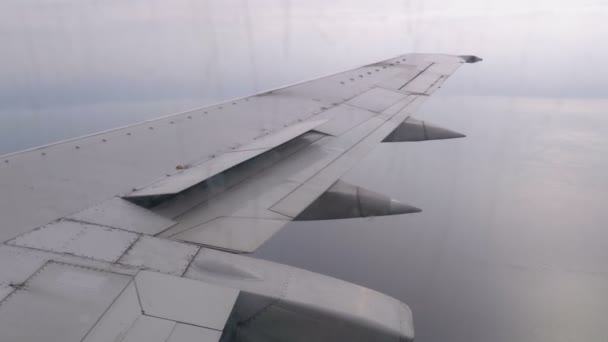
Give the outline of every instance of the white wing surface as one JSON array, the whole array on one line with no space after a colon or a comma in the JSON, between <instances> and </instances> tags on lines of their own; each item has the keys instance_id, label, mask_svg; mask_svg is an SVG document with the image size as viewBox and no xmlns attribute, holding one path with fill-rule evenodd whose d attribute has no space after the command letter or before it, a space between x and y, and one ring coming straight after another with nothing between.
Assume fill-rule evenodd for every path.
<instances>
[{"instance_id":1,"label":"white wing surface","mask_svg":"<svg viewBox=\"0 0 608 342\"><path fill-rule=\"evenodd\" d=\"M204 108L102 133L4 156L0 161L0 240L0 338L12 341L217 341L303 340L400 341L413 339L412 315L406 305L374 291L306 271L234 254L253 252L290 221L337 219L415 213L421 209L340 179L380 142L415 142L464 136L414 118L415 111L461 64L480 60L473 56L411 54L323 78Z\"/></svg>"}]
</instances>

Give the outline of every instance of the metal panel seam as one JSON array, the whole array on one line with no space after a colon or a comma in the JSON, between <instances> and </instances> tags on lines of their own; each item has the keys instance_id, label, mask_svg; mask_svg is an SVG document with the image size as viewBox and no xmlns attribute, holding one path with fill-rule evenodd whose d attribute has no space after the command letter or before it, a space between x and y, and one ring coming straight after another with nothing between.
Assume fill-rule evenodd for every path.
<instances>
[{"instance_id":1,"label":"metal panel seam","mask_svg":"<svg viewBox=\"0 0 608 342\"><path fill-rule=\"evenodd\" d=\"M175 323L172 328L167 337L164 341L165 342L170 341L168 340L172 337L171 336L174 332L178 324L179 323ZM153 317L152 315L151 317Z\"/></svg>"},{"instance_id":2,"label":"metal panel seam","mask_svg":"<svg viewBox=\"0 0 608 342\"><path fill-rule=\"evenodd\" d=\"M136 276L140 273L138 271L133 277L133 282L139 305L141 314L143 315L145 314L142 303L141 298L136 280L135 281Z\"/></svg>"},{"instance_id":3,"label":"metal panel seam","mask_svg":"<svg viewBox=\"0 0 608 342\"><path fill-rule=\"evenodd\" d=\"M211 327L203 326L198 325L186 322L179 321L162 317L157 316L145 313L141 315L145 316L163 320L176 323L175 325L180 324L188 325L190 326L211 330L221 332L223 332L223 330L219 330ZM169 337L171 336L170 334Z\"/></svg>"},{"instance_id":4,"label":"metal panel seam","mask_svg":"<svg viewBox=\"0 0 608 342\"><path fill-rule=\"evenodd\" d=\"M39 273L46 267L48 263L52 261L53 260L49 260L45 262L31 274L22 282L18 284L14 284L10 283L7 285L14 289L10 293L0 300L0 306L10 297L15 294L18 290L20 290L24 288L26 283L33 277Z\"/></svg>"},{"instance_id":5,"label":"metal panel seam","mask_svg":"<svg viewBox=\"0 0 608 342\"><path fill-rule=\"evenodd\" d=\"M284 300L287 294L288 287L295 273L295 267L289 266L288 271L288 275L282 287L278 297L273 301L249 317L237 323L237 328L249 325L267 312L272 307L277 305Z\"/></svg>"},{"instance_id":6,"label":"metal panel seam","mask_svg":"<svg viewBox=\"0 0 608 342\"><path fill-rule=\"evenodd\" d=\"M76 219L69 217L70 215L67 216L62 218L58 220L52 222L64 221L68 221L72 222L79 223L96 226L113 229L140 235L148 235L143 233L137 232L132 230L128 230L126 229L99 223L89 222L84 220ZM166 228L168 229L172 227L173 226Z\"/></svg>"},{"instance_id":7,"label":"metal panel seam","mask_svg":"<svg viewBox=\"0 0 608 342\"><path fill-rule=\"evenodd\" d=\"M345 102L341 105L344 105L352 107L360 110L364 110L370 112L373 116L377 116L381 114L383 112L375 112L365 108L361 107L358 106L351 103L347 103ZM399 102L399 100L397 101L389 106L389 107ZM363 121L363 123L368 121L370 119ZM358 126L359 125L353 127L353 128ZM382 89L384 89L383 87Z\"/></svg>"},{"instance_id":8,"label":"metal panel seam","mask_svg":"<svg viewBox=\"0 0 608 342\"><path fill-rule=\"evenodd\" d=\"M77 255L66 252L61 252L31 247L32 246L19 245L4 243L8 246L18 248L22 248L38 252L42 252L47 253L64 256L76 258L80 258L110 265L117 265L120 267L127 268L136 269L138 268L129 265L119 264L116 262L111 262L106 260L96 259L92 257L88 256L81 255ZM57 261L52 260L48 260L48 262L54 261L53 262L71 265L78 267L88 268L93 270L97 270L103 272L111 272L119 274L128 276L132 276L131 274L112 271L91 267Z\"/></svg>"},{"instance_id":9,"label":"metal panel seam","mask_svg":"<svg viewBox=\"0 0 608 342\"><path fill-rule=\"evenodd\" d=\"M126 290L132 282L134 285L134 277L132 277L132 278L120 292L112 301L110 305L105 309L101 315L94 323L83 337L81 340L81 342L85 340L90 333L101 320L109 310L121 296ZM128 326L130 327L126 330L128 331L135 323L135 321L134 321ZM141 310L141 303L140 305L140 312Z\"/></svg>"},{"instance_id":10,"label":"metal panel seam","mask_svg":"<svg viewBox=\"0 0 608 342\"><path fill-rule=\"evenodd\" d=\"M190 267L192 263L196 258L202 251L205 248L198 245L190 243L191 244L197 246L198 248L197 252L195 253L194 254L192 258L188 263L184 270L180 276L182 279Z\"/></svg>"},{"instance_id":11,"label":"metal panel seam","mask_svg":"<svg viewBox=\"0 0 608 342\"><path fill-rule=\"evenodd\" d=\"M417 74L411 79L401 86L398 90L401 90L406 86L416 79L423 73L429 69L429 68L435 64L436 64L435 62L431 62L429 65Z\"/></svg>"},{"instance_id":12,"label":"metal panel seam","mask_svg":"<svg viewBox=\"0 0 608 342\"><path fill-rule=\"evenodd\" d=\"M427 95L426 93L435 86L438 82L442 80L446 79L448 78L444 75L440 75L424 92Z\"/></svg>"},{"instance_id":13,"label":"metal panel seam","mask_svg":"<svg viewBox=\"0 0 608 342\"><path fill-rule=\"evenodd\" d=\"M201 223L195 224L197 225L192 226L168 236L168 238L171 238L177 235L201 226L211 222L221 217L227 217L225 216L218 216L220 217L215 217Z\"/></svg>"},{"instance_id":14,"label":"metal panel seam","mask_svg":"<svg viewBox=\"0 0 608 342\"><path fill-rule=\"evenodd\" d=\"M126 255L127 252L131 250L136 243L140 240L143 234L138 234L138 235L135 241L126 249L125 250L118 258L119 259L116 259L115 263L119 263L119 261L122 257Z\"/></svg>"}]
</instances>

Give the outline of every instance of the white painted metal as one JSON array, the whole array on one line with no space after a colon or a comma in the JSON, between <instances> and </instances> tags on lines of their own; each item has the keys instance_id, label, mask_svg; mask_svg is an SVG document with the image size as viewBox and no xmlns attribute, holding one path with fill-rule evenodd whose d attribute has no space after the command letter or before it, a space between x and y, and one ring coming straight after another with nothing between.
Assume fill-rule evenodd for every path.
<instances>
[{"instance_id":1,"label":"white painted metal","mask_svg":"<svg viewBox=\"0 0 608 342\"><path fill-rule=\"evenodd\" d=\"M279 147L272 152L261 155L252 163L246 163L237 168L233 168L209 180L207 186L197 186L190 189L153 208L154 211L168 217L172 217L179 221L178 227L172 227L172 233L164 232L160 236L169 236L177 231L181 231L184 224L184 214L189 210L216 196L220 196L229 189L247 186L248 182L243 182L247 179L254 177L265 169L274 168L278 162L302 151L311 144L327 135L315 132L308 132ZM237 203L246 211L255 211L264 207L257 204L275 191L268 189L262 197L260 193L255 199L243 198ZM275 213L271 217L264 215L258 217L264 218L285 218ZM199 224L208 221L212 218L196 222ZM257 214L252 216L244 214L240 216L257 217ZM273 183L272 187L277 185ZM195 226L191 225L185 228Z\"/></svg>"},{"instance_id":2,"label":"white painted metal","mask_svg":"<svg viewBox=\"0 0 608 342\"><path fill-rule=\"evenodd\" d=\"M427 70L420 74L414 79L402 88L400 90L409 92L417 94L427 94L427 90L429 90L442 76L442 75L430 72Z\"/></svg>"},{"instance_id":3,"label":"white painted metal","mask_svg":"<svg viewBox=\"0 0 608 342\"><path fill-rule=\"evenodd\" d=\"M187 278L200 280L208 283L236 288L245 291L263 294L269 297L280 297L284 285L290 277L291 267L286 265L226 252L203 248L192 262L184 275Z\"/></svg>"},{"instance_id":4,"label":"white painted metal","mask_svg":"<svg viewBox=\"0 0 608 342\"><path fill-rule=\"evenodd\" d=\"M298 123L280 130L273 134L270 134L258 139L255 142L242 146L236 150L240 151L261 149L266 150L276 147L321 125L325 123L328 120L320 120L316 119Z\"/></svg>"},{"instance_id":5,"label":"white painted metal","mask_svg":"<svg viewBox=\"0 0 608 342\"><path fill-rule=\"evenodd\" d=\"M164 178L166 174L174 173L177 165L192 165L252 142L255 138L276 132L301 120L305 121L324 111L372 88L385 80L396 77L404 69L391 61L406 59L408 64L419 65L430 62L454 64L461 61L461 57L433 55L408 55L387 61L388 65L372 65L256 96L152 121L3 157L9 162L0 162L0 186L3 194L0 198L0 216L4 219L0 240L5 241L42 225L97 204L112 197L121 196L131 192L133 188L141 188ZM239 123L230 125L230 134L223 133L227 123Z\"/></svg>"},{"instance_id":6,"label":"white painted metal","mask_svg":"<svg viewBox=\"0 0 608 342\"><path fill-rule=\"evenodd\" d=\"M276 213L272 214L268 212L268 208L292 191L300 184L339 156L343 151L337 148L328 149L323 147L323 140L330 137L325 137L286 159L275 164L261 173L235 186L177 217L178 224L160 235L166 237L171 236L220 217L245 217L265 219L290 219L286 216Z\"/></svg>"},{"instance_id":7,"label":"white painted metal","mask_svg":"<svg viewBox=\"0 0 608 342\"><path fill-rule=\"evenodd\" d=\"M184 278L195 279L209 283L241 290L237 303L234 310L241 317L253 317L283 296L285 285L289 282L293 267L268 261L210 249L203 249L193 261L184 275Z\"/></svg>"},{"instance_id":8,"label":"white painted metal","mask_svg":"<svg viewBox=\"0 0 608 342\"><path fill-rule=\"evenodd\" d=\"M220 217L209 222L182 232L171 237L176 239L233 251L250 253L254 251L262 244L282 228L289 221L283 220L271 220L251 218L231 217Z\"/></svg>"},{"instance_id":9,"label":"white painted metal","mask_svg":"<svg viewBox=\"0 0 608 342\"><path fill-rule=\"evenodd\" d=\"M0 285L4 285L10 288L10 284L22 284L48 260L32 256L27 250L5 245L0 245Z\"/></svg>"},{"instance_id":10,"label":"white painted metal","mask_svg":"<svg viewBox=\"0 0 608 342\"><path fill-rule=\"evenodd\" d=\"M23 289L16 290L13 294L0 303L0 329L2 340L7 341L80 341L96 322L129 282L130 277L113 273L100 271L69 265L50 262L28 280Z\"/></svg>"},{"instance_id":11,"label":"white painted metal","mask_svg":"<svg viewBox=\"0 0 608 342\"><path fill-rule=\"evenodd\" d=\"M327 140L322 147L324 149L340 150L340 158L336 158L337 161L342 158L346 152L357 145L387 120L380 117L382 115L377 115L355 127L339 137ZM327 163L324 167L328 165Z\"/></svg>"},{"instance_id":12,"label":"white painted metal","mask_svg":"<svg viewBox=\"0 0 608 342\"><path fill-rule=\"evenodd\" d=\"M426 91L425 93L426 95L430 95L440 88L443 83L447 80L447 76L441 75Z\"/></svg>"},{"instance_id":13,"label":"white painted metal","mask_svg":"<svg viewBox=\"0 0 608 342\"><path fill-rule=\"evenodd\" d=\"M275 202L297 187L298 184L294 182L280 182L280 179L269 180L263 182L256 177L243 183L239 186L232 188L188 211L175 219L180 223L160 235L164 237L171 237L185 231L196 227L221 217L245 217L277 220L282 220L290 219L283 215L268 211L267 208Z\"/></svg>"},{"instance_id":14,"label":"white painted metal","mask_svg":"<svg viewBox=\"0 0 608 342\"><path fill-rule=\"evenodd\" d=\"M137 340L165 337L170 341L217 340L229 316L252 337L293 340L295 336L310 340L412 340L413 330L409 308L395 300L365 288L279 264L203 248L187 266L198 247L144 236L134 244L139 235L126 230L166 236L194 233L203 223L214 222L201 236L222 248L252 251L318 197L416 109L426 96L412 96L408 91L431 94L462 61L461 57L434 55L408 55L339 74L239 100L4 157L6 162L0 163L0 217L4 218L0 239L11 244L0 246L0 296L9 296L0 302L0 337L24 340L80 340L88 333L85 341L119 341L125 336ZM187 188L213 176L213 191L198 186L151 210L175 219L177 224L162 218L115 197L163 185L173 191ZM280 153L259 155L253 166L229 169L257 153L279 145ZM336 115L349 104L381 113L372 116L364 110ZM142 267L178 275L187 267L184 278L141 270L134 281L132 276ZM41 268L49 259L97 269L60 265L52 262ZM98 223L93 225L58 219L76 213L70 219ZM313 127L331 136L309 132ZM174 327L168 336L162 325ZM153 190L149 194L175 194Z\"/></svg>"},{"instance_id":15,"label":"white painted metal","mask_svg":"<svg viewBox=\"0 0 608 342\"><path fill-rule=\"evenodd\" d=\"M202 163L188 168L183 171L165 178L159 181L134 192L124 197L131 198L151 196L169 195L178 193L199 183L227 169L243 162L264 152L263 150L251 150L247 151L241 151L226 153L216 158L213 158Z\"/></svg>"},{"instance_id":16,"label":"white painted metal","mask_svg":"<svg viewBox=\"0 0 608 342\"><path fill-rule=\"evenodd\" d=\"M416 95L408 95L406 98L396 103L392 106L388 108L378 115L377 117L386 120L390 119L393 116L403 110L411 111L413 107L412 102L420 97Z\"/></svg>"},{"instance_id":17,"label":"white painted metal","mask_svg":"<svg viewBox=\"0 0 608 342\"><path fill-rule=\"evenodd\" d=\"M427 71L437 74L445 76L449 76L456 71L461 64L464 63L463 60L457 61L459 60L454 60L456 61L449 62L445 61L441 62L435 62Z\"/></svg>"},{"instance_id":18,"label":"white painted metal","mask_svg":"<svg viewBox=\"0 0 608 342\"><path fill-rule=\"evenodd\" d=\"M149 235L155 235L174 225L176 222L166 218L121 198L116 197L72 215L68 217L69 219L126 230Z\"/></svg>"},{"instance_id":19,"label":"white painted metal","mask_svg":"<svg viewBox=\"0 0 608 342\"><path fill-rule=\"evenodd\" d=\"M301 135L324 123L327 120L315 120L298 123L281 130L275 133L263 137L249 144L242 146L233 152L225 153L221 155L194 166L175 175L166 178L142 189L129 194L127 197L140 197L165 195L178 193L232 167L267 151Z\"/></svg>"},{"instance_id":20,"label":"white painted metal","mask_svg":"<svg viewBox=\"0 0 608 342\"><path fill-rule=\"evenodd\" d=\"M185 324L178 323L169 337L165 342L218 342L222 336L221 332L214 330L199 327Z\"/></svg>"},{"instance_id":21,"label":"white painted metal","mask_svg":"<svg viewBox=\"0 0 608 342\"><path fill-rule=\"evenodd\" d=\"M137 269L128 266L87 258L80 257L75 255L65 254L5 244L1 244L0 250L0 283L4 280L17 284L22 283L40 267L49 261L53 261L68 264L85 267L132 276L136 274Z\"/></svg>"},{"instance_id":22,"label":"white painted metal","mask_svg":"<svg viewBox=\"0 0 608 342\"><path fill-rule=\"evenodd\" d=\"M326 111L318 115L321 117L328 118L329 121L315 128L315 130L324 133L335 136L338 136L346 132L355 126L365 121L376 114L363 109L343 104Z\"/></svg>"},{"instance_id":23,"label":"white painted metal","mask_svg":"<svg viewBox=\"0 0 608 342\"><path fill-rule=\"evenodd\" d=\"M208 201L176 218L178 224L162 234L164 236L176 236L180 233L221 217L231 217L242 216L254 218L274 218L268 215L267 209L338 158L346 151L352 147L384 123L384 119L373 117L343 134L338 138L328 137L322 138L290 157L275 164L261 173L215 197L212 201ZM253 240L249 244L258 244L257 240ZM285 215L277 218L286 219Z\"/></svg>"},{"instance_id":24,"label":"white painted metal","mask_svg":"<svg viewBox=\"0 0 608 342\"><path fill-rule=\"evenodd\" d=\"M164 236L235 251L250 252L271 236L266 234L260 240L257 225L255 230L247 229L251 224L243 225L237 223L229 225L219 225L227 217L269 218L274 219L267 210L287 196L297 188L308 188L317 189L306 196L310 202L300 205L292 212L276 210L281 220L289 219L296 216L341 176L379 141L371 141L365 144L366 148L356 147L355 152L349 152L346 159L342 161L342 155L355 146L377 129L391 116L383 113L377 117L371 117L336 138L332 137L322 138L285 160L279 162L258 175L227 190L223 193L176 218L178 224L162 234ZM331 177L327 177L320 187L306 182L334 162L341 166L332 172ZM401 99L385 110L394 114L410 106L415 96L394 93ZM262 231L273 235L283 224L276 223L276 229L267 228ZM288 218L287 213L294 215Z\"/></svg>"},{"instance_id":25,"label":"white painted metal","mask_svg":"<svg viewBox=\"0 0 608 342\"><path fill-rule=\"evenodd\" d=\"M176 321L222 331L235 303L239 291L221 287L193 280L147 271L140 271L136 277L135 282L144 314Z\"/></svg>"},{"instance_id":26,"label":"white painted metal","mask_svg":"<svg viewBox=\"0 0 608 342\"><path fill-rule=\"evenodd\" d=\"M390 89L395 91L399 91L405 85L410 82L424 70L430 66L431 62L426 62L412 65L410 64L401 64L399 67L400 71L396 76L379 83L378 86L383 88Z\"/></svg>"},{"instance_id":27,"label":"white painted metal","mask_svg":"<svg viewBox=\"0 0 608 342\"><path fill-rule=\"evenodd\" d=\"M148 269L177 276L181 276L190 262L194 257L200 248L193 245L170 240L146 236L142 236L117 262L119 263L144 269Z\"/></svg>"},{"instance_id":28,"label":"white painted metal","mask_svg":"<svg viewBox=\"0 0 608 342\"><path fill-rule=\"evenodd\" d=\"M110 228L70 221L60 221L42 227L31 232L22 235L8 242L10 244L61 253L68 253L74 255L111 262L115 262L137 238L137 234L132 233Z\"/></svg>"},{"instance_id":29,"label":"white painted metal","mask_svg":"<svg viewBox=\"0 0 608 342\"><path fill-rule=\"evenodd\" d=\"M295 217L313 202L317 198L321 195L345 173L353 167L359 160L373 149L377 144L406 118L409 116L408 107L414 102L410 102L405 108L392 117L386 122L376 118L372 118L368 122L374 119L379 120L381 123L367 135L335 161L309 179L295 190L271 207L271 210L291 217ZM361 125L357 127L363 130L365 126ZM344 142L336 140L336 143L340 144Z\"/></svg>"},{"instance_id":30,"label":"white painted metal","mask_svg":"<svg viewBox=\"0 0 608 342\"><path fill-rule=\"evenodd\" d=\"M121 342L166 342L176 324L174 321L142 315L141 314L130 328Z\"/></svg>"},{"instance_id":31,"label":"white painted metal","mask_svg":"<svg viewBox=\"0 0 608 342\"><path fill-rule=\"evenodd\" d=\"M374 112L379 113L383 111L399 101L407 97L406 95L393 91L381 88L372 88L366 92L353 98L345 103Z\"/></svg>"},{"instance_id":32,"label":"white painted metal","mask_svg":"<svg viewBox=\"0 0 608 342\"><path fill-rule=\"evenodd\" d=\"M89 332L83 342L96 342L121 341L131 327L141 314L141 309L134 282L131 281L128 285L96 324Z\"/></svg>"}]
</instances>

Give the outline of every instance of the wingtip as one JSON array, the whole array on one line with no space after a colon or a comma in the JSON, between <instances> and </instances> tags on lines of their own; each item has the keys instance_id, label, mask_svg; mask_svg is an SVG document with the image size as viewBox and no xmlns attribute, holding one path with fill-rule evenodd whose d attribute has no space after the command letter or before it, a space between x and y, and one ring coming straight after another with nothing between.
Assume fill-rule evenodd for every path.
<instances>
[{"instance_id":1,"label":"wingtip","mask_svg":"<svg viewBox=\"0 0 608 342\"><path fill-rule=\"evenodd\" d=\"M483 59L477 56L473 55L462 55L458 57L462 58L466 63L475 63L483 61Z\"/></svg>"}]
</instances>

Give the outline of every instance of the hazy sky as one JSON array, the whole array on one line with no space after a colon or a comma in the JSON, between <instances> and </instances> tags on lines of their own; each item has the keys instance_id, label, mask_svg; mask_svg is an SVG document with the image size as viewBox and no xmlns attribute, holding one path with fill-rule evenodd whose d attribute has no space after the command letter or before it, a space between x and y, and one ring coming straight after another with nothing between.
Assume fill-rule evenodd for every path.
<instances>
[{"instance_id":1,"label":"hazy sky","mask_svg":"<svg viewBox=\"0 0 608 342\"><path fill-rule=\"evenodd\" d=\"M608 56L608 26L605 22L608 6L599 1L383 1L199 1L195 0L145 1L8 0L0 3L0 42L3 52L0 56L0 154L118 126L276 87L414 51L480 55L487 61L472 72L462 86L445 93L510 96L601 97L608 70L602 66Z\"/></svg>"}]
</instances>

